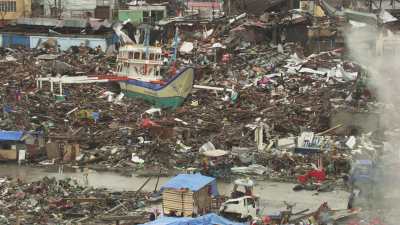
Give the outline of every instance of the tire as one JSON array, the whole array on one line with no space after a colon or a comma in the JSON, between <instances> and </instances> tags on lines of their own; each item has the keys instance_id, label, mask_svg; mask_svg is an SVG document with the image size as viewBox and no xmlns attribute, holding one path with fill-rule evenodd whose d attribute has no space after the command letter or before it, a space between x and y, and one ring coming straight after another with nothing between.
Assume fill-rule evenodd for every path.
<instances>
[{"instance_id":1,"label":"tire","mask_svg":"<svg viewBox=\"0 0 400 225\"><path fill-rule=\"evenodd\" d=\"M252 217L253 216L248 216L244 218L239 218L239 222L244 223L245 222L249 222L250 221L251 223Z\"/></svg>"},{"instance_id":2,"label":"tire","mask_svg":"<svg viewBox=\"0 0 400 225\"><path fill-rule=\"evenodd\" d=\"M253 218L251 217L253 216L249 216L246 218L246 222L251 222Z\"/></svg>"}]
</instances>

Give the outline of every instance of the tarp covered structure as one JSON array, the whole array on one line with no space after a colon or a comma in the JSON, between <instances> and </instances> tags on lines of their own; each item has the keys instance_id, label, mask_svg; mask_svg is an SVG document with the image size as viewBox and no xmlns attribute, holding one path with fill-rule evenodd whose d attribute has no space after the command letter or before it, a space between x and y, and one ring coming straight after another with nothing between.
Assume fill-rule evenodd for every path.
<instances>
[{"instance_id":1,"label":"tarp covered structure","mask_svg":"<svg viewBox=\"0 0 400 225\"><path fill-rule=\"evenodd\" d=\"M161 187L161 192L165 189L188 189L194 192L198 191L207 185L211 184L211 193L214 197L219 195L215 178L201 175L202 174L196 173L198 174L180 174L175 177L171 179L165 184Z\"/></svg>"},{"instance_id":2,"label":"tarp covered structure","mask_svg":"<svg viewBox=\"0 0 400 225\"><path fill-rule=\"evenodd\" d=\"M216 225L214 224L223 225L244 225L243 223L239 223L233 222L229 220L219 216L213 213L209 214L194 218L184 217L162 217L154 221L143 224L144 225Z\"/></svg>"},{"instance_id":3,"label":"tarp covered structure","mask_svg":"<svg viewBox=\"0 0 400 225\"><path fill-rule=\"evenodd\" d=\"M21 131L0 131L0 141L20 141L22 138L24 133Z\"/></svg>"}]
</instances>

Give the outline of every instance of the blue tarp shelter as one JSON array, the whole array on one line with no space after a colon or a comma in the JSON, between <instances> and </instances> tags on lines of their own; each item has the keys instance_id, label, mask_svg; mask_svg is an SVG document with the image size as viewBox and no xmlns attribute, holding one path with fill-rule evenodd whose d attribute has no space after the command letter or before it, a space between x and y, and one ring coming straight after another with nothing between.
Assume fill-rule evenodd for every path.
<instances>
[{"instance_id":1,"label":"blue tarp shelter","mask_svg":"<svg viewBox=\"0 0 400 225\"><path fill-rule=\"evenodd\" d=\"M219 195L217 187L216 179L212 177L204 176L198 173L196 174L180 174L171 179L165 184L161 187L161 192L165 189L188 189L194 192L196 192L203 188L205 186L211 184L211 192L212 196L217 196Z\"/></svg>"},{"instance_id":2,"label":"blue tarp shelter","mask_svg":"<svg viewBox=\"0 0 400 225\"><path fill-rule=\"evenodd\" d=\"M210 214L209 214L194 218L186 217L162 217L154 221L149 222L142 225L217 225L215 224L222 225L245 225L242 223L233 222L229 220L219 216L213 213L212 213Z\"/></svg>"},{"instance_id":3,"label":"blue tarp shelter","mask_svg":"<svg viewBox=\"0 0 400 225\"><path fill-rule=\"evenodd\" d=\"M22 138L24 134L22 131L0 131L0 141L20 141Z\"/></svg>"}]
</instances>

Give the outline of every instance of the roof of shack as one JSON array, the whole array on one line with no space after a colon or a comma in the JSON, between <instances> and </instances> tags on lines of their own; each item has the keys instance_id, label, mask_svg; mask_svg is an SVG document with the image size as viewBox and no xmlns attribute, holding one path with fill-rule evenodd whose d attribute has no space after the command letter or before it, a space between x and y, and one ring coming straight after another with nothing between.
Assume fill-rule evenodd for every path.
<instances>
[{"instance_id":1,"label":"roof of shack","mask_svg":"<svg viewBox=\"0 0 400 225\"><path fill-rule=\"evenodd\" d=\"M21 131L0 131L0 141L20 141L22 138L24 133Z\"/></svg>"},{"instance_id":2,"label":"roof of shack","mask_svg":"<svg viewBox=\"0 0 400 225\"><path fill-rule=\"evenodd\" d=\"M216 184L216 179L212 177L204 176L198 173L196 174L180 174L171 179L165 184L161 187L161 190L168 189L188 189L194 192L198 191L204 187L210 184L211 184L212 189L211 191L213 196L217 196L218 192Z\"/></svg>"}]
</instances>

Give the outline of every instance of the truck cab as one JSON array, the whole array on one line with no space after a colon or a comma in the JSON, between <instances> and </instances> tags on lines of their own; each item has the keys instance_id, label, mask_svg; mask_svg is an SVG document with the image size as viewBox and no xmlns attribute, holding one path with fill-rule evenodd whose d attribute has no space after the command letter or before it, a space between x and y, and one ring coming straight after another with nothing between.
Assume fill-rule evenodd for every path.
<instances>
[{"instance_id":1,"label":"truck cab","mask_svg":"<svg viewBox=\"0 0 400 225\"><path fill-rule=\"evenodd\" d=\"M230 217L234 217L241 220L251 220L252 218L256 218L259 212L259 198L255 196L244 196L235 199L231 199L222 204L220 208L220 213L223 215Z\"/></svg>"}]
</instances>

